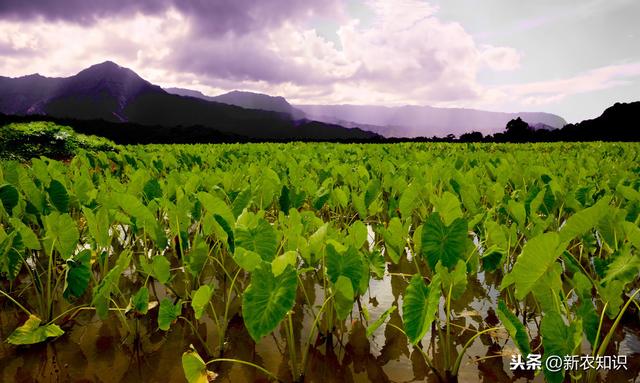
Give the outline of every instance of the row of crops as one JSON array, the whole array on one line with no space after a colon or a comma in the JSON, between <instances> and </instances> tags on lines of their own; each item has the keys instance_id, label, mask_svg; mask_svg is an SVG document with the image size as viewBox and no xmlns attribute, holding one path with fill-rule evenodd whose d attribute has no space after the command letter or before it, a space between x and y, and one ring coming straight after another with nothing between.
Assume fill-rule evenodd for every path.
<instances>
[{"instance_id":1,"label":"row of crops","mask_svg":"<svg viewBox=\"0 0 640 383\"><path fill-rule=\"evenodd\" d=\"M405 360L414 380L455 381L469 376L490 376L487 381L511 381L516 378L583 382L634 380L640 365L640 350L628 345L639 344L640 144L431 144L351 145L294 143L290 144L159 146L126 147L122 152L80 153L68 162L36 158L27 163L2 161L0 176L0 335L5 345L0 357L5 362L42 344L57 344L86 323L116 321L124 342L137 340L143 334L166 337L179 328L185 330L185 344L171 352L188 382L231 379L239 368L245 380L311 381L336 371L352 380L394 380L390 360ZM551 356L629 354L624 371L548 369L543 362ZM509 371L509 360L514 355L542 354L542 368L536 371ZM247 335L242 351L230 333ZM261 357L265 349L277 349L279 357ZM327 363L330 354L337 363Z\"/></svg>"}]
</instances>

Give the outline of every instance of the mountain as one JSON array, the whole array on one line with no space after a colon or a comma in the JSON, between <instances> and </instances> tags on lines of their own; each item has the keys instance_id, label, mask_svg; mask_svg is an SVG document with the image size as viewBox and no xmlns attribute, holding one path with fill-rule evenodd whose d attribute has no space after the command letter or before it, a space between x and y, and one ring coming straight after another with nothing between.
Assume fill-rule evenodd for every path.
<instances>
[{"instance_id":1,"label":"mountain","mask_svg":"<svg viewBox=\"0 0 640 383\"><path fill-rule=\"evenodd\" d=\"M569 140L578 138L586 140L621 141L640 141L640 101L628 103L617 103L607 109L598 117L594 119L586 120L576 124L570 124L566 126L561 130L562 138Z\"/></svg>"},{"instance_id":2,"label":"mountain","mask_svg":"<svg viewBox=\"0 0 640 383\"><path fill-rule=\"evenodd\" d=\"M90 67L73 76L64 78L48 78L38 75L34 75L17 78L0 77L0 113L11 115L46 115L54 118L88 120L103 120L109 122L122 122L167 128L196 126L210 128L218 132L240 135L250 138L285 140L297 139L326 140L353 140L375 138L379 135L358 129L350 129L335 125L305 120L295 120L288 113L243 108L215 101L172 94L143 79L131 70L108 61Z\"/></svg>"},{"instance_id":3,"label":"mountain","mask_svg":"<svg viewBox=\"0 0 640 383\"><path fill-rule=\"evenodd\" d=\"M185 96L194 97L210 101L218 102L230 105L233 105L248 109L253 109L278 112L289 115L292 119L297 120L305 118L305 114L301 111L293 107L284 97L274 96L259 93L240 91L234 91L217 96L207 96L198 91L180 88L166 88L165 90L170 93Z\"/></svg>"},{"instance_id":4,"label":"mountain","mask_svg":"<svg viewBox=\"0 0 640 383\"><path fill-rule=\"evenodd\" d=\"M560 128L567 124L564 119L553 114L524 112L520 113L506 113L457 108L438 108L427 106L407 106L395 107L344 105L294 105L305 113L308 118L328 123L334 123L349 127L359 127L382 135L386 137L419 137L444 136L451 134L459 136L464 133L475 131L481 132L485 135L502 131L510 120L520 117L530 125L535 127L536 125Z\"/></svg>"}]
</instances>

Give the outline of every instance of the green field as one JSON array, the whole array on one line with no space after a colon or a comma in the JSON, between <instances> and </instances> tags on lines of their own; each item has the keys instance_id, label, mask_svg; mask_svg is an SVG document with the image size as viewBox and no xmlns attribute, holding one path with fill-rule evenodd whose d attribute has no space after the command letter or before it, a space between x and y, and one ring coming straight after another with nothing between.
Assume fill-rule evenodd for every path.
<instances>
[{"instance_id":1,"label":"green field","mask_svg":"<svg viewBox=\"0 0 640 383\"><path fill-rule=\"evenodd\" d=\"M379 145L289 143L283 144L132 146L109 152L78 151L77 156L62 162L44 158L0 163L0 380L194 381L275 381L483 381L616 382L637 380L640 367L639 273L640 269L640 143L468 144L414 143ZM549 356L581 355L602 356L627 355L626 369L565 371L510 371L511 356L541 354L543 364Z\"/></svg>"}]
</instances>

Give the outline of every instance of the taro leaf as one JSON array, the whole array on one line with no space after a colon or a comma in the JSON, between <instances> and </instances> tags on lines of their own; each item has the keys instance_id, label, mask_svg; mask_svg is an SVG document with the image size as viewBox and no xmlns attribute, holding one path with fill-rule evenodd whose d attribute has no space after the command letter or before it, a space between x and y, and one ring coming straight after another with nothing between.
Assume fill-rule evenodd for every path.
<instances>
[{"instance_id":1,"label":"taro leaf","mask_svg":"<svg viewBox=\"0 0 640 383\"><path fill-rule=\"evenodd\" d=\"M542 342L544 349L544 355L542 365L545 366L545 361L550 356L558 356L562 358L566 355L575 355L574 351L580 343L582 336L582 325L580 320L574 321L568 327L557 312L552 312L544 315L541 322L540 331L542 338ZM547 382L554 383L560 383L564 381L564 376L565 372L563 370L555 372L549 371L544 367L544 374Z\"/></svg>"},{"instance_id":2,"label":"taro leaf","mask_svg":"<svg viewBox=\"0 0 640 383\"><path fill-rule=\"evenodd\" d=\"M73 297L78 298L83 295L88 287L91 276L91 250L85 249L67 261L65 282L63 295L65 299L69 300Z\"/></svg>"},{"instance_id":3,"label":"taro leaf","mask_svg":"<svg viewBox=\"0 0 640 383\"><path fill-rule=\"evenodd\" d=\"M60 214L56 212L53 212L49 215L44 217L44 223L46 235L44 243L47 251L50 251L52 242L55 248L63 259L68 260L73 254L79 240L79 233L75 222L69 214Z\"/></svg>"},{"instance_id":4,"label":"taro leaf","mask_svg":"<svg viewBox=\"0 0 640 383\"><path fill-rule=\"evenodd\" d=\"M208 376L209 374L206 368L206 364L205 363L197 352L193 351L188 351L183 353L182 358L182 365L185 376L188 383L208 383L209 381Z\"/></svg>"},{"instance_id":5,"label":"taro leaf","mask_svg":"<svg viewBox=\"0 0 640 383\"><path fill-rule=\"evenodd\" d=\"M371 180L367 186L366 191L364 195L364 200L365 208L369 208L374 201L378 196L380 194L381 188L380 180L376 178Z\"/></svg>"},{"instance_id":6,"label":"taro leaf","mask_svg":"<svg viewBox=\"0 0 640 383\"><path fill-rule=\"evenodd\" d=\"M419 188L418 184L414 182L407 187L402 194L399 201L399 207L400 213L403 219L410 218L413 211L417 208L420 201L420 197Z\"/></svg>"},{"instance_id":7,"label":"taro leaf","mask_svg":"<svg viewBox=\"0 0 640 383\"><path fill-rule=\"evenodd\" d=\"M28 345L42 342L51 337L58 337L64 334L64 331L58 326L54 324L51 324L40 326L41 319L31 314L28 320L21 326L15 329L11 335L7 338L7 342L14 345Z\"/></svg>"},{"instance_id":8,"label":"taro leaf","mask_svg":"<svg viewBox=\"0 0 640 383\"><path fill-rule=\"evenodd\" d=\"M9 221L16 231L20 233L22 241L26 248L36 250L40 250L41 246L38 238L31 228L23 223L20 219L14 218L10 218Z\"/></svg>"},{"instance_id":9,"label":"taro leaf","mask_svg":"<svg viewBox=\"0 0 640 383\"><path fill-rule=\"evenodd\" d=\"M146 206L137 198L134 195L124 194L118 194L117 201L122 210L131 217L135 218L137 227L139 228L143 227L147 234L151 235L157 247L163 249L165 248L167 242L166 235L158 223L154 214L150 208Z\"/></svg>"},{"instance_id":10,"label":"taro leaf","mask_svg":"<svg viewBox=\"0 0 640 383\"><path fill-rule=\"evenodd\" d=\"M257 226L249 228L243 225L237 227L235 233L235 247L241 247L247 250L253 251L259 254L264 261L271 262L276 254L278 242L276 232L269 222L261 218L258 222Z\"/></svg>"},{"instance_id":11,"label":"taro leaf","mask_svg":"<svg viewBox=\"0 0 640 383\"><path fill-rule=\"evenodd\" d=\"M92 237L96 242L99 247L107 248L110 244L111 238L109 234L110 222L108 209L104 207L100 207L95 213L89 208L83 207L82 210L87 222L87 226Z\"/></svg>"},{"instance_id":12,"label":"taro leaf","mask_svg":"<svg viewBox=\"0 0 640 383\"><path fill-rule=\"evenodd\" d=\"M446 294L451 288L451 293L452 299L457 300L463 295L467 287L467 265L463 260L459 260L453 271L449 272L447 268L443 267L440 262L436 266L436 271L440 276L443 290Z\"/></svg>"},{"instance_id":13,"label":"taro leaf","mask_svg":"<svg viewBox=\"0 0 640 383\"><path fill-rule=\"evenodd\" d=\"M580 211L570 217L560 229L560 240L564 242L572 239L577 236L583 235L591 229L595 227L605 215L607 215L609 208L610 197L600 199L595 205Z\"/></svg>"},{"instance_id":14,"label":"taro leaf","mask_svg":"<svg viewBox=\"0 0 640 383\"><path fill-rule=\"evenodd\" d=\"M289 265L296 269L297 263L297 251L288 251L283 254L277 257L273 260L271 265L273 274L277 277L286 269Z\"/></svg>"},{"instance_id":15,"label":"taro leaf","mask_svg":"<svg viewBox=\"0 0 640 383\"><path fill-rule=\"evenodd\" d=\"M325 239L327 235L328 223L325 223L316 230L309 238L309 246L312 253L318 257L320 257L324 246L325 246Z\"/></svg>"},{"instance_id":16,"label":"taro leaf","mask_svg":"<svg viewBox=\"0 0 640 383\"><path fill-rule=\"evenodd\" d=\"M174 305L170 299L165 297L160 303L158 317L158 326L160 330L164 331L168 331L172 323L176 321L180 314L181 314L182 304L180 300Z\"/></svg>"},{"instance_id":17,"label":"taro leaf","mask_svg":"<svg viewBox=\"0 0 640 383\"><path fill-rule=\"evenodd\" d=\"M504 326L521 353L525 356L531 353L529 338L524 325L518 319L508 308L502 299L499 299L497 313L500 320Z\"/></svg>"},{"instance_id":18,"label":"taro leaf","mask_svg":"<svg viewBox=\"0 0 640 383\"><path fill-rule=\"evenodd\" d=\"M69 209L69 196L67 191L64 185L59 181L54 179L51 182L47 190L50 200L53 205L59 212L63 213L67 213Z\"/></svg>"},{"instance_id":19,"label":"taro leaf","mask_svg":"<svg viewBox=\"0 0 640 383\"><path fill-rule=\"evenodd\" d=\"M440 217L439 213L433 213L427 219L422 229L421 238L421 250L424 257L426 258L431 270L435 270L435 266L439 261L450 270L456 265L459 259L463 259L466 246L467 236L467 222L459 218L454 220L450 226L445 226Z\"/></svg>"},{"instance_id":20,"label":"taro leaf","mask_svg":"<svg viewBox=\"0 0 640 383\"><path fill-rule=\"evenodd\" d=\"M163 255L158 255L154 257L153 256L151 268L152 266L153 275L160 283L165 284L168 282L171 276L170 271L170 263Z\"/></svg>"},{"instance_id":21,"label":"taro leaf","mask_svg":"<svg viewBox=\"0 0 640 383\"><path fill-rule=\"evenodd\" d=\"M194 310L195 316L196 319L200 319L206 310L207 306L211 300L214 290L208 285L202 285L194 294L192 298L191 305Z\"/></svg>"},{"instance_id":22,"label":"taro leaf","mask_svg":"<svg viewBox=\"0 0 640 383\"><path fill-rule=\"evenodd\" d=\"M241 215L244 209L249 206L250 202L251 202L252 196L251 192L249 188L245 188L237 195L233 202L231 207L234 217L236 218Z\"/></svg>"},{"instance_id":23,"label":"taro leaf","mask_svg":"<svg viewBox=\"0 0 640 383\"><path fill-rule=\"evenodd\" d=\"M135 312L144 315L147 313L149 306L149 292L148 287L144 286L139 289L137 293L133 295L130 299L130 305Z\"/></svg>"},{"instance_id":24,"label":"taro leaf","mask_svg":"<svg viewBox=\"0 0 640 383\"><path fill-rule=\"evenodd\" d=\"M12 211L14 207L18 205L19 199L19 194L17 189L13 185L7 184L3 184L5 185L0 186L0 199L6 212L10 215L12 215Z\"/></svg>"},{"instance_id":25,"label":"taro leaf","mask_svg":"<svg viewBox=\"0 0 640 383\"><path fill-rule=\"evenodd\" d=\"M342 321L346 319L349 314L352 311L354 299L354 291L353 286L350 279L344 276L340 275L337 280L333 287L334 289L334 298L336 314L338 319Z\"/></svg>"},{"instance_id":26,"label":"taro leaf","mask_svg":"<svg viewBox=\"0 0 640 383\"><path fill-rule=\"evenodd\" d=\"M394 264L397 264L404 253L404 249L406 242L406 233L400 220L397 216L390 220L387 228L381 227L380 231L384 239L386 252Z\"/></svg>"},{"instance_id":27,"label":"taro leaf","mask_svg":"<svg viewBox=\"0 0 640 383\"><path fill-rule=\"evenodd\" d=\"M509 213L517 223L520 228L524 228L526 223L526 210L524 204L520 202L513 200L508 200L508 209Z\"/></svg>"},{"instance_id":28,"label":"taro leaf","mask_svg":"<svg viewBox=\"0 0 640 383\"><path fill-rule=\"evenodd\" d=\"M8 279L12 281L17 277L21 269L23 257L22 252L24 250L20 233L15 231L7 235L0 229L0 236L4 237L0 242L0 274L6 274Z\"/></svg>"},{"instance_id":29,"label":"taro leaf","mask_svg":"<svg viewBox=\"0 0 640 383\"><path fill-rule=\"evenodd\" d=\"M635 223L625 221L622 225L625 232L627 238L636 248L640 250L640 229Z\"/></svg>"},{"instance_id":30,"label":"taro leaf","mask_svg":"<svg viewBox=\"0 0 640 383\"><path fill-rule=\"evenodd\" d=\"M163 192L161 186L158 181L154 178L146 182L143 188L143 193L144 199L148 202L154 199L163 197Z\"/></svg>"},{"instance_id":31,"label":"taro leaf","mask_svg":"<svg viewBox=\"0 0 640 383\"><path fill-rule=\"evenodd\" d=\"M353 194L352 192L352 204L355 210L358 214L361 220L362 219L366 219L368 216L367 207L365 204L365 197L364 193L360 193L360 194L354 192Z\"/></svg>"},{"instance_id":32,"label":"taro leaf","mask_svg":"<svg viewBox=\"0 0 640 383\"><path fill-rule=\"evenodd\" d=\"M612 280L617 279L622 281L626 284L631 282L637 278L640 267L640 257L632 253L630 247L626 246L614 255L612 262L608 266L605 276L602 280L601 283L605 284Z\"/></svg>"},{"instance_id":33,"label":"taro leaf","mask_svg":"<svg viewBox=\"0 0 640 383\"><path fill-rule=\"evenodd\" d=\"M463 217L460 201L457 196L450 192L445 192L440 196L432 196L432 202L435 208L435 211L439 214L443 221L445 225L449 225L457 219Z\"/></svg>"},{"instance_id":34,"label":"taro leaf","mask_svg":"<svg viewBox=\"0 0 640 383\"><path fill-rule=\"evenodd\" d=\"M438 274L434 274L433 278L429 286L427 287L421 275L415 274L412 278L405 292L403 304L403 320L406 334L410 342L414 345L418 343L426 334L437 315L440 301L440 278Z\"/></svg>"},{"instance_id":35,"label":"taro leaf","mask_svg":"<svg viewBox=\"0 0 640 383\"><path fill-rule=\"evenodd\" d=\"M118 280L122 271L120 267L116 266L107 273L107 274L94 289L91 305L95 307L98 315L101 319L105 319L107 317L113 286Z\"/></svg>"},{"instance_id":36,"label":"taro leaf","mask_svg":"<svg viewBox=\"0 0 640 383\"><path fill-rule=\"evenodd\" d=\"M562 265L556 261L540 278L532 288L532 292L535 298L544 312L554 311L559 312L558 302L560 302L562 290L562 281L561 277L562 273Z\"/></svg>"},{"instance_id":37,"label":"taro leaf","mask_svg":"<svg viewBox=\"0 0 640 383\"><path fill-rule=\"evenodd\" d=\"M504 289L515 282L515 296L518 300L522 300L533 288L542 277L546 274L566 248L566 243L560 243L559 235L554 232L539 235L528 241L523 248L522 252L517 258L511 272L504 277L500 289Z\"/></svg>"},{"instance_id":38,"label":"taro leaf","mask_svg":"<svg viewBox=\"0 0 640 383\"><path fill-rule=\"evenodd\" d=\"M363 222L359 220L357 220L348 228L349 234L347 238L349 243L357 249L361 249L367 240L368 233L367 228Z\"/></svg>"},{"instance_id":39,"label":"taro leaf","mask_svg":"<svg viewBox=\"0 0 640 383\"><path fill-rule=\"evenodd\" d=\"M234 234L229 222L228 222L221 216L217 214L214 214L214 218L215 220L218 224L223 229L227 236L227 244L229 251L229 252L234 253L235 249L234 238Z\"/></svg>"},{"instance_id":40,"label":"taro leaf","mask_svg":"<svg viewBox=\"0 0 640 383\"><path fill-rule=\"evenodd\" d=\"M362 275L363 268L362 265L363 261L357 250L351 246L343 253L341 253L336 249L334 244L329 243L326 248L327 252L326 259L326 271L329 278L332 283L336 283L339 277L340 276L344 276L351 280L352 284L353 290L357 291L359 287L360 279L367 276Z\"/></svg>"},{"instance_id":41,"label":"taro leaf","mask_svg":"<svg viewBox=\"0 0 640 383\"><path fill-rule=\"evenodd\" d=\"M295 270L291 267L287 267L283 273L276 277L272 274L271 269L267 265L263 265L255 269L251 276L251 283L245 291L242 298L242 313L247 330L256 343L275 329L285 316L294 306L297 287L297 275Z\"/></svg>"},{"instance_id":42,"label":"taro leaf","mask_svg":"<svg viewBox=\"0 0 640 383\"><path fill-rule=\"evenodd\" d=\"M234 256L233 257L234 261L243 269L246 271L251 272L260 265L264 262L258 253L245 249L241 247L236 247Z\"/></svg>"},{"instance_id":43,"label":"taro leaf","mask_svg":"<svg viewBox=\"0 0 640 383\"><path fill-rule=\"evenodd\" d=\"M110 270L107 274L93 290L91 305L96 308L96 311L99 317L104 320L107 316L113 288L118 286L117 285L122 272L129 267L131 259L131 250L125 250L120 255L116 263L115 267Z\"/></svg>"},{"instance_id":44,"label":"taro leaf","mask_svg":"<svg viewBox=\"0 0 640 383\"><path fill-rule=\"evenodd\" d=\"M206 210L211 213L219 216L223 218L227 223L229 227L235 222L235 218L231 208L227 205L225 201L212 194L201 192L197 195L200 201Z\"/></svg>"},{"instance_id":45,"label":"taro leaf","mask_svg":"<svg viewBox=\"0 0 640 383\"><path fill-rule=\"evenodd\" d=\"M290 201L289 188L285 185L283 185L281 191L279 199L279 204L280 210L286 214L289 210L291 205Z\"/></svg>"},{"instance_id":46,"label":"taro leaf","mask_svg":"<svg viewBox=\"0 0 640 383\"><path fill-rule=\"evenodd\" d=\"M599 317L595 310L592 300L592 284L586 276L580 272L576 272L573 276L572 282L574 289L580 300L576 313L582 320L584 333L591 345L595 346L596 337L599 324Z\"/></svg>"},{"instance_id":47,"label":"taro leaf","mask_svg":"<svg viewBox=\"0 0 640 383\"><path fill-rule=\"evenodd\" d=\"M493 246L486 250L485 250L481 258L482 266L484 271L492 272L498 269L502 264L505 256L505 252L497 247Z\"/></svg>"},{"instance_id":48,"label":"taro leaf","mask_svg":"<svg viewBox=\"0 0 640 383\"><path fill-rule=\"evenodd\" d=\"M386 270L386 264L383 256L378 249L366 254L366 260L368 264L369 271L374 273L377 278L382 278Z\"/></svg>"},{"instance_id":49,"label":"taro leaf","mask_svg":"<svg viewBox=\"0 0 640 383\"><path fill-rule=\"evenodd\" d=\"M194 241L194 243L191 249L187 254L185 258L186 260L187 268L191 274L195 277L201 273L207 260L208 255L209 251L209 247L205 241L201 237L197 237Z\"/></svg>"},{"instance_id":50,"label":"taro leaf","mask_svg":"<svg viewBox=\"0 0 640 383\"><path fill-rule=\"evenodd\" d=\"M366 337L368 338L372 336L373 334L386 320L397 308L396 306L392 306L384 312L377 320L367 327L366 332Z\"/></svg>"},{"instance_id":51,"label":"taro leaf","mask_svg":"<svg viewBox=\"0 0 640 383\"><path fill-rule=\"evenodd\" d=\"M618 280L614 280L604 285L598 285L598 291L601 298L604 303L608 303L606 309L606 313L609 317L609 318L613 319L617 316L624 301L622 297L623 292L625 285L624 281Z\"/></svg>"}]
</instances>

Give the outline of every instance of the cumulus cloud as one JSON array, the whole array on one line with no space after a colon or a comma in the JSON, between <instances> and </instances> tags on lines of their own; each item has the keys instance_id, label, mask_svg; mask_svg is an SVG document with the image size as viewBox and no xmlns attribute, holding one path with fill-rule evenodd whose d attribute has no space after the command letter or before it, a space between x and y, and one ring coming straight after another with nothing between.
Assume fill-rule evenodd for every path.
<instances>
[{"instance_id":1,"label":"cumulus cloud","mask_svg":"<svg viewBox=\"0 0 640 383\"><path fill-rule=\"evenodd\" d=\"M636 63L605 67L564 79L489 87L477 81L479 71L515 71L522 65L523 54L512 47L479 44L461 24L442 20L437 7L421 0L365 0L371 15L365 21L347 13L344 3L338 0L225 0L207 1L185 0L107 1L85 0L43 1L3 0L0 4L0 74L13 76L39 72L45 75L67 76L89 65L109 59L131 68L150 81L165 86L179 86L197 89L209 94L239 89L282 95L297 103L411 104L461 106L497 105L515 100L523 105L541 105L558 101L570 95L618 86L634 76L640 76L640 66ZM336 26L334 39L328 39L313 26L319 20L330 20Z\"/></svg>"}]
</instances>

